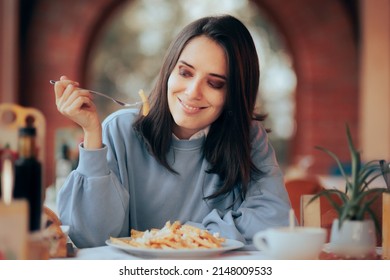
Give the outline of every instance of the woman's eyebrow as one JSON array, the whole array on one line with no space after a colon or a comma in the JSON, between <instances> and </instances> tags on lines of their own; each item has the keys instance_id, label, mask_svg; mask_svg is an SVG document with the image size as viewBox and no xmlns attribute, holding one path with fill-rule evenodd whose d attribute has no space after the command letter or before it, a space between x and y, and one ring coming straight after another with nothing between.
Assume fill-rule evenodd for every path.
<instances>
[{"instance_id":1,"label":"woman's eyebrow","mask_svg":"<svg viewBox=\"0 0 390 280\"><path fill-rule=\"evenodd\" d=\"M210 73L211 76L214 76L220 78L224 80L227 80L227 77L226 76L214 73ZM192 65L183 60L179 60L179 62L193 69L194 69L196 68Z\"/></svg>"}]
</instances>

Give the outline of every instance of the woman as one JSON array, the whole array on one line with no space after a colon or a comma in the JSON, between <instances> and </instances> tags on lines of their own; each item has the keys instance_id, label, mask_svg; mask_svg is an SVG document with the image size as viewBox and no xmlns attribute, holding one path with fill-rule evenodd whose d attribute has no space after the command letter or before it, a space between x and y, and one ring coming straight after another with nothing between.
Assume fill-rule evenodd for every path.
<instances>
[{"instance_id":1,"label":"woman","mask_svg":"<svg viewBox=\"0 0 390 280\"><path fill-rule=\"evenodd\" d=\"M255 232L271 227L288 225L290 204L278 163L261 122L265 116L253 113L259 82L259 65L256 51L251 35L244 25L234 17L226 15L199 19L183 29L169 49L158 78L150 96L151 108L148 115L144 116L135 110L127 109L113 113L101 125L89 91L78 89L78 84L64 76L55 84L56 102L59 111L80 125L84 131L84 141L80 146L79 166L69 177L59 194L58 207L62 223L71 225L70 236L78 247L102 246L109 236L129 236L131 228L142 230L163 227L166 221L179 221L220 233L223 237L250 243Z\"/></svg>"}]
</instances>

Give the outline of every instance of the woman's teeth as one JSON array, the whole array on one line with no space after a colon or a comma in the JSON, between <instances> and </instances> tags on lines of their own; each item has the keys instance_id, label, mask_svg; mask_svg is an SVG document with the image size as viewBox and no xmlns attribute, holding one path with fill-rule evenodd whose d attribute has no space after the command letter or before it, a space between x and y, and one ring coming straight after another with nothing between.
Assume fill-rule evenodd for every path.
<instances>
[{"instance_id":1,"label":"woman's teeth","mask_svg":"<svg viewBox=\"0 0 390 280\"><path fill-rule=\"evenodd\" d=\"M184 103L182 103L185 108L189 110L193 110L193 111L201 109L198 107L193 107L188 105Z\"/></svg>"}]
</instances>

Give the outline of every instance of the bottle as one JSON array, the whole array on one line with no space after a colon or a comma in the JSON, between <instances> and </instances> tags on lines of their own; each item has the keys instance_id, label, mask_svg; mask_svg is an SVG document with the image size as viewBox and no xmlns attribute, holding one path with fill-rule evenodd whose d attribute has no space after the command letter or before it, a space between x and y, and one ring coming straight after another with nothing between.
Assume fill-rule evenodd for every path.
<instances>
[{"instance_id":1,"label":"bottle","mask_svg":"<svg viewBox=\"0 0 390 280\"><path fill-rule=\"evenodd\" d=\"M29 203L29 226L30 232L41 230L41 219L43 204L42 172L41 163L38 161L36 153L37 149L36 144L36 129L31 123L27 123L27 126L19 129L18 138L18 159L14 162L15 168L14 198L25 198Z\"/></svg>"}]
</instances>

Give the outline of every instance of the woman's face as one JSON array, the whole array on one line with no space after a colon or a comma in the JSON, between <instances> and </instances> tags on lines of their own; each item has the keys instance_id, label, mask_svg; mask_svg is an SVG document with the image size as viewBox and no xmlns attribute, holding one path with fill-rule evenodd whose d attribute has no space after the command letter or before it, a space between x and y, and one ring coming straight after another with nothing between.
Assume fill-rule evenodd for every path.
<instances>
[{"instance_id":1,"label":"woman's face","mask_svg":"<svg viewBox=\"0 0 390 280\"><path fill-rule=\"evenodd\" d=\"M210 39L204 36L200 36L191 40L183 50L168 80L168 105L174 121L173 133L181 139L187 139L197 132L205 128L215 121L221 113L225 102L227 87L227 61L225 53L222 47Z\"/></svg>"}]
</instances>

